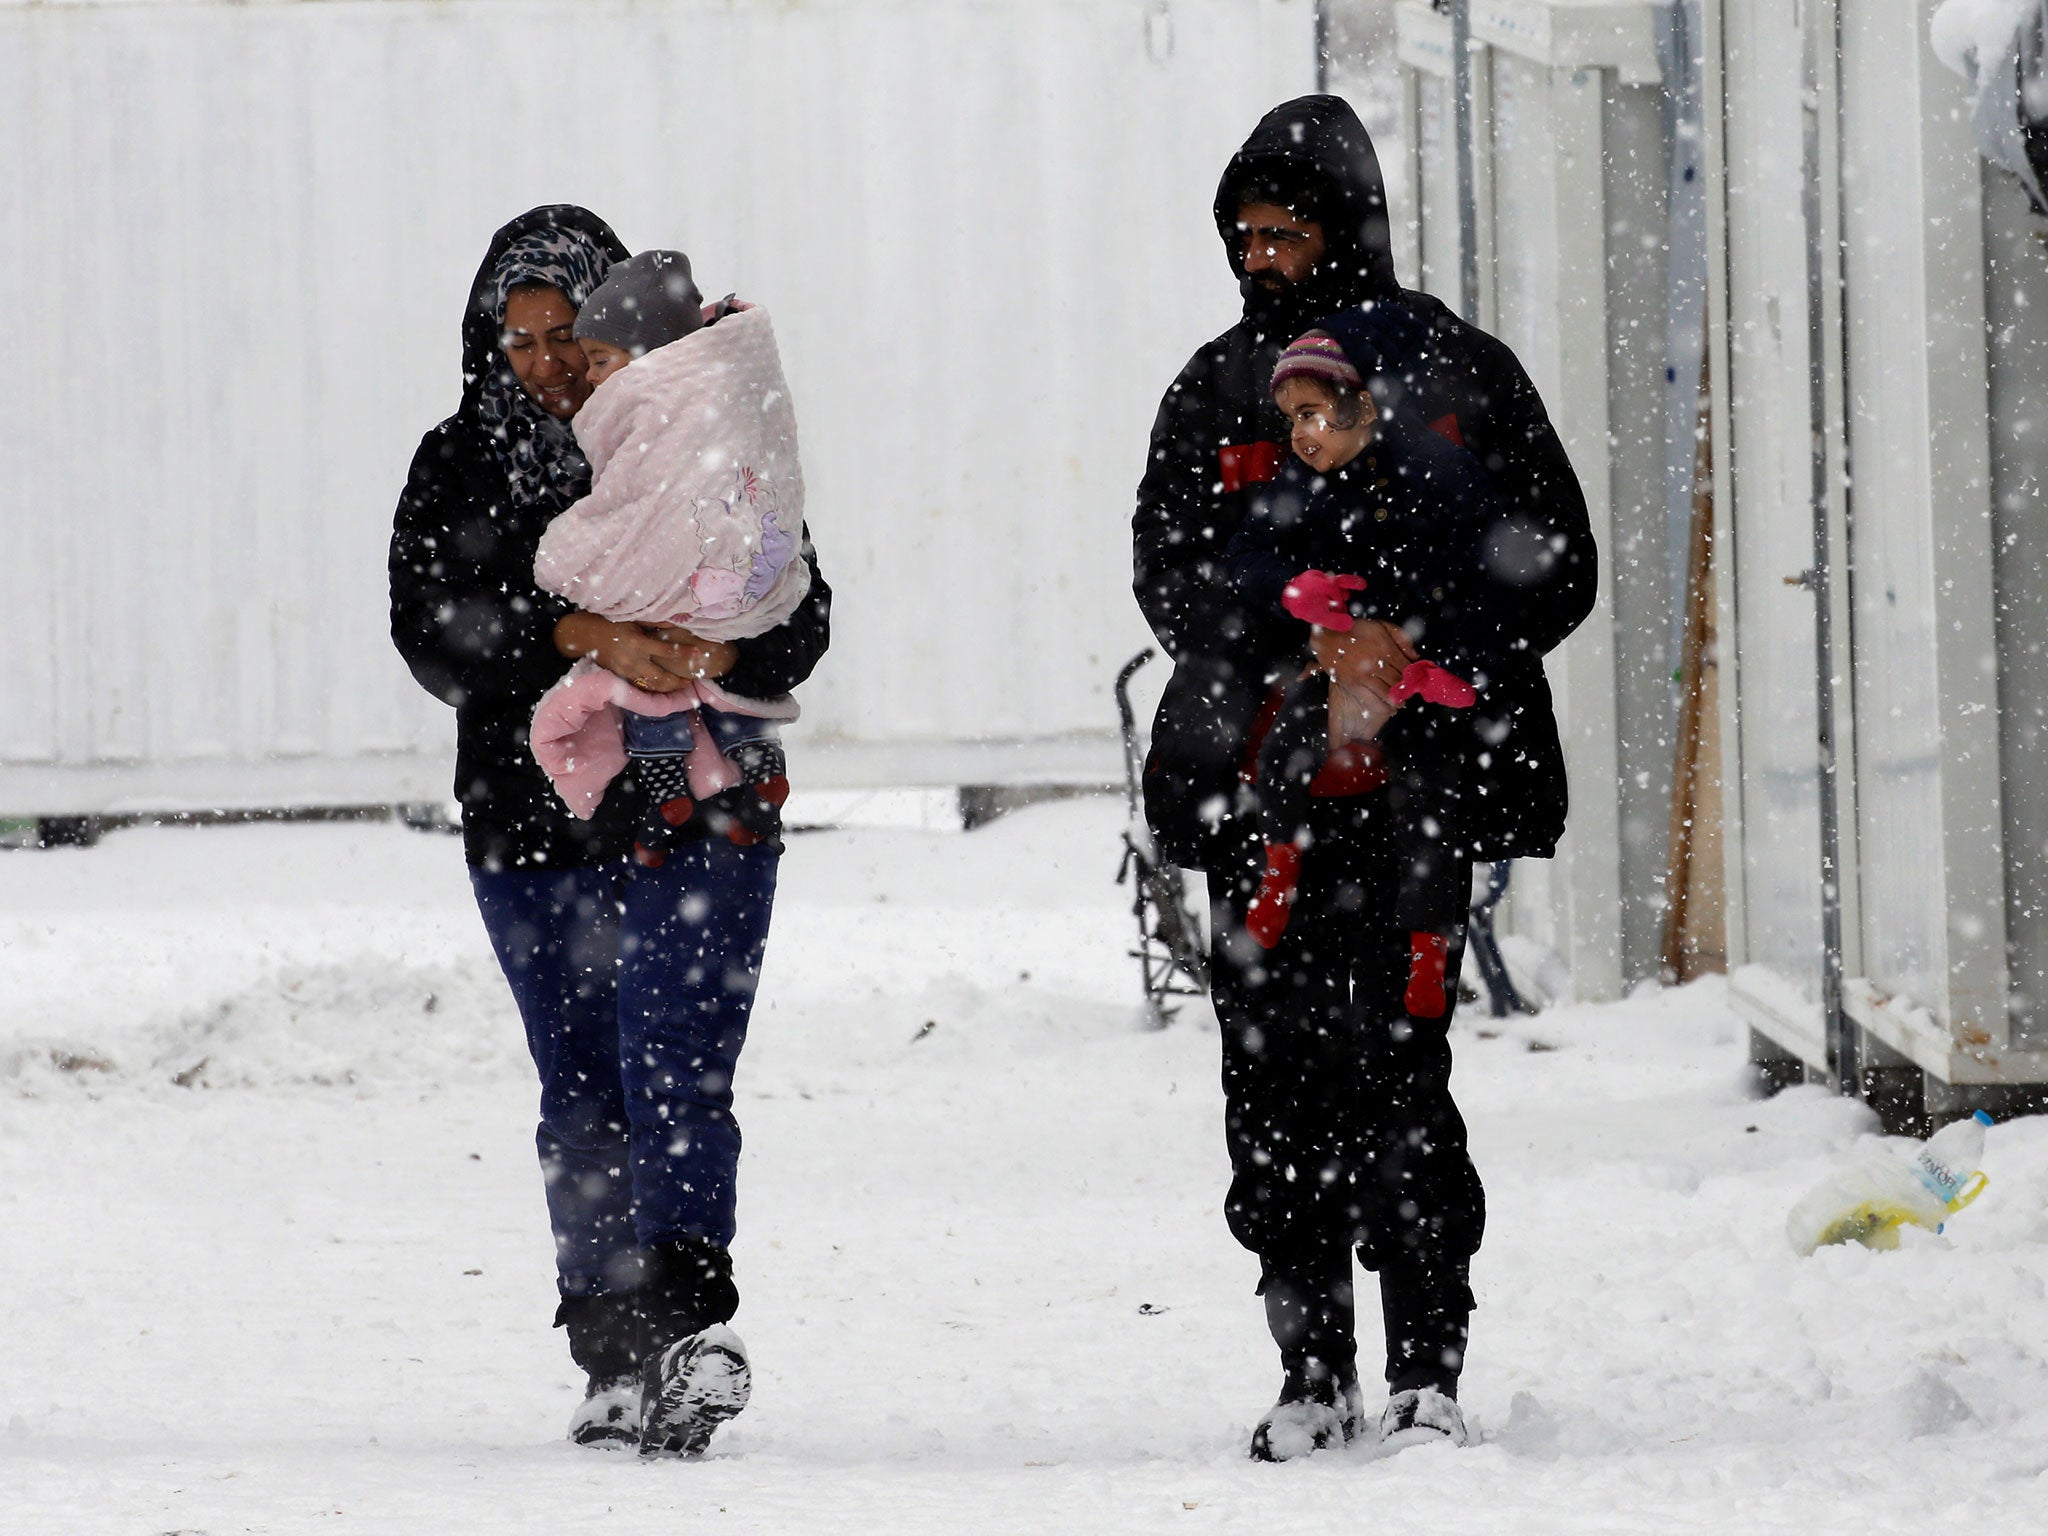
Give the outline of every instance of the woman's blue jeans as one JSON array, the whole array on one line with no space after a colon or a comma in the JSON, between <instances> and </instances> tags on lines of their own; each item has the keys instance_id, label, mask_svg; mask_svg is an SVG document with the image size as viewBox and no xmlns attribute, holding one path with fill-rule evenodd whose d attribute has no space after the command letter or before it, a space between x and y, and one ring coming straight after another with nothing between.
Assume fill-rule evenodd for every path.
<instances>
[{"instance_id":1,"label":"woman's blue jeans","mask_svg":"<svg viewBox=\"0 0 2048 1536\"><path fill-rule=\"evenodd\" d=\"M642 1248L692 1237L728 1247L735 1231L735 1178L741 1136L733 1110L733 1078L753 1003L770 921L779 855L716 837L679 846L657 870L624 861L590 868L470 870L478 906L523 1020L541 1088L537 1143L556 1243L559 1285L564 1297L626 1292L639 1284Z\"/></svg>"}]
</instances>

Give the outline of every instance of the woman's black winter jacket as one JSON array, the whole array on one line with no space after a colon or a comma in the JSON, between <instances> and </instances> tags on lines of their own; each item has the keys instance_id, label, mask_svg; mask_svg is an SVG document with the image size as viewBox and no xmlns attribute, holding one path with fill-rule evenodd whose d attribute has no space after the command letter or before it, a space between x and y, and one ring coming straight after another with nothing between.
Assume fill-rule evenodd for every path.
<instances>
[{"instance_id":1,"label":"woman's black winter jacket","mask_svg":"<svg viewBox=\"0 0 2048 1536\"><path fill-rule=\"evenodd\" d=\"M476 409L483 379L495 362L498 320L488 309L489 280L505 247L531 229L548 225L582 228L619 260L628 252L606 225L584 209L559 204L533 210L498 231L479 271L463 326L465 389L461 408L423 437L398 504L389 557L392 641L423 688L457 711L455 797L461 803L466 855L470 864L490 868L579 866L625 855L641 799L628 774L615 781L594 819L582 823L567 812L529 750L528 733L536 702L571 665L553 646L553 627L572 605L534 585L536 543L559 507L518 507ZM805 531L803 550L815 573L810 595L788 622L767 634L737 643L739 662L721 682L735 693L761 698L788 692L807 678L828 646L831 595Z\"/></svg>"}]
</instances>

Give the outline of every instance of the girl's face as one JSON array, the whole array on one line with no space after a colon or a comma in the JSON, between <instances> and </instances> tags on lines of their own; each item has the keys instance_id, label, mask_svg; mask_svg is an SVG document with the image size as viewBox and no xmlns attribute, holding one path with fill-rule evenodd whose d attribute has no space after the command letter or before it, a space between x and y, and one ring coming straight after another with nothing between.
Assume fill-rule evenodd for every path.
<instances>
[{"instance_id":1,"label":"girl's face","mask_svg":"<svg viewBox=\"0 0 2048 1536\"><path fill-rule=\"evenodd\" d=\"M1276 394L1276 403L1290 423L1292 449L1306 466L1321 473L1331 473L1353 460L1371 440L1376 414L1370 397L1362 392L1341 399L1333 389L1311 379L1299 377L1287 379Z\"/></svg>"},{"instance_id":2,"label":"girl's face","mask_svg":"<svg viewBox=\"0 0 2048 1536\"><path fill-rule=\"evenodd\" d=\"M633 359L626 350L594 339L583 339L578 344L587 362L586 379L593 390L607 378L629 365Z\"/></svg>"},{"instance_id":3,"label":"girl's face","mask_svg":"<svg viewBox=\"0 0 2048 1536\"><path fill-rule=\"evenodd\" d=\"M592 392L584 353L571 334L577 311L559 289L537 284L515 287L507 298L500 343L522 388L550 415L564 420L574 416Z\"/></svg>"}]
</instances>

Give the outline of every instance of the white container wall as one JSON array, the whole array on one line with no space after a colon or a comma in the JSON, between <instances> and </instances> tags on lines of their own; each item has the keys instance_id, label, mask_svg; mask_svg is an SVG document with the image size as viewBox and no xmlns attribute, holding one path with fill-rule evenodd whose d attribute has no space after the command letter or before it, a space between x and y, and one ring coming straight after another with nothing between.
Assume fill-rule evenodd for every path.
<instances>
[{"instance_id":1,"label":"white container wall","mask_svg":"<svg viewBox=\"0 0 2048 1536\"><path fill-rule=\"evenodd\" d=\"M2048 432L2048 323L2048 263L2025 194L2014 178L1987 172L1984 179L1987 337L1990 343L1991 458L1999 668L1997 680L2004 848L2007 874L2004 907L2012 1045L2038 1052L2048 1051L2048 774L2039 768L2048 761L2048 601L2043 601L2044 572L2048 572Z\"/></svg>"},{"instance_id":2,"label":"white container wall","mask_svg":"<svg viewBox=\"0 0 2048 1536\"><path fill-rule=\"evenodd\" d=\"M384 542L413 444L458 399L458 322L470 277L494 226L534 203L576 200L606 216L630 246L688 249L708 292L743 291L775 312L799 406L816 539L837 595L834 651L805 694L801 743L881 752L905 778L991 738L1020 743L1007 762L1084 761L1091 777L1115 773L1109 678L1148 638L1129 594L1128 516L1155 402L1195 344L1230 322L1236 303L1208 210L1220 167L1263 110L1314 83L1310 0L813 0L333 0L329 3L28 4L0 2L0 266L14 282L17 365L0 386L0 445L7 459L0 597L17 640L0 715L0 814L425 798L445 791L452 723L405 675L385 637Z\"/></svg>"},{"instance_id":3,"label":"white container wall","mask_svg":"<svg viewBox=\"0 0 2048 1536\"><path fill-rule=\"evenodd\" d=\"M1672 576L1665 487L1668 409L1666 135L1660 37L1665 9L1646 0L1476 0L1472 7L1476 230L1480 275L1477 321L1513 348L1543 396L1584 488L1602 561L1597 609L1548 661L1570 773L1571 824L1555 861L1518 861L1509 924L1562 954L1580 998L1614 997L1628 981L1656 972L1673 747L1670 640ZM1410 281L1459 306L1450 21L1418 0L1405 0L1397 11L1411 154L1405 180L1417 209Z\"/></svg>"},{"instance_id":4,"label":"white container wall","mask_svg":"<svg viewBox=\"0 0 2048 1536\"><path fill-rule=\"evenodd\" d=\"M1865 1029L1950 1078L1953 1046L2004 1049L2009 1043L1986 339L1982 184L1984 172L1961 116L1962 82L1942 67L1927 44L1925 8L1905 0L1880 0L1844 9L1841 149L1850 503L1853 571L1862 974L1870 988L1852 993L1852 1011ZM1876 1000L1905 997L1932 1007L1944 1027L1932 1040Z\"/></svg>"},{"instance_id":5,"label":"white container wall","mask_svg":"<svg viewBox=\"0 0 2048 1536\"><path fill-rule=\"evenodd\" d=\"M1715 206L1719 248L1712 314L1717 577L1722 591L1721 652L1730 966L1752 965L1768 973L1772 985L1760 989L1813 1051L1822 1051L1822 940L1817 667L1814 597L1796 579L1815 564L1812 380L1816 342L1810 334L1808 244L1802 211L1811 195L1825 211L1836 203L1810 182L1823 172L1805 156L1803 36L1792 9L1773 0L1725 0L1718 49L1709 48L1710 116L1721 129L1725 165ZM1840 434L1827 434L1830 529L1841 523ZM1818 347L1823 363L1839 357L1839 310L1829 302ZM1826 380L1828 410L1839 416L1840 383L1837 369ZM1836 714L1844 739L1853 735L1845 690ZM1845 587L1837 584L1836 614L1846 620ZM1854 839L1854 818L1843 817L1844 840Z\"/></svg>"},{"instance_id":6,"label":"white container wall","mask_svg":"<svg viewBox=\"0 0 2048 1536\"><path fill-rule=\"evenodd\" d=\"M1966 86L1933 57L1919 0L1822 0L1794 9L1760 0L1716 0L1709 118L1723 190L1714 261L1715 303L1729 341L1716 362L1720 554L1726 719L1732 994L1770 1049L1824 1067L1817 701L1814 598L1785 581L1813 564L1815 484L1820 484L1834 576L1833 611L1846 1013L1880 1069L1924 1072L1932 1105L1951 1086L2048 1080L2048 1036L2042 1035L2041 790L2038 614L2044 593L2036 423L2048 392L2041 248L2028 236L2022 198L1979 161L1969 140Z\"/></svg>"}]
</instances>

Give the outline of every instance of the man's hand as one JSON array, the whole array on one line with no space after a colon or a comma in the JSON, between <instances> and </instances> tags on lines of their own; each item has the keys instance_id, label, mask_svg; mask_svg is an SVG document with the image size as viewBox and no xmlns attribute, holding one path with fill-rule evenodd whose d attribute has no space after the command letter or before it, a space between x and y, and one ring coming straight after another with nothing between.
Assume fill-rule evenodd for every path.
<instances>
[{"instance_id":1,"label":"man's hand","mask_svg":"<svg viewBox=\"0 0 2048 1536\"><path fill-rule=\"evenodd\" d=\"M1415 649L1402 629L1383 620L1358 620L1347 633L1318 628L1311 631L1311 645L1317 667L1329 674L1337 686L1351 693L1370 696L1386 707L1388 693L1397 683L1408 663L1418 659Z\"/></svg>"},{"instance_id":2,"label":"man's hand","mask_svg":"<svg viewBox=\"0 0 2048 1536\"><path fill-rule=\"evenodd\" d=\"M612 622L588 613L577 612L563 616L554 629L556 650L567 657L591 657L603 668L646 692L669 693L698 678L724 675L737 661L737 649L728 643L704 641L681 627Z\"/></svg>"}]
</instances>

